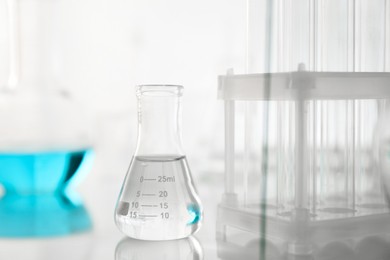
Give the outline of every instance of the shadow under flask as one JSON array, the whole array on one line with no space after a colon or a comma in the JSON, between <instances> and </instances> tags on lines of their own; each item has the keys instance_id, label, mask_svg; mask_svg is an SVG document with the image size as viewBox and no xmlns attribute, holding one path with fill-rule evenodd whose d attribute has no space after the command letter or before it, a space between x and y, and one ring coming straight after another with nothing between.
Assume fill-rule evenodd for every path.
<instances>
[{"instance_id":1,"label":"shadow under flask","mask_svg":"<svg viewBox=\"0 0 390 260\"><path fill-rule=\"evenodd\" d=\"M186 158L181 145L180 120L180 99L182 95L183 87L174 85L143 85L137 87L138 109L138 137L137 146L119 196L115 211L115 221L117 226L123 233L132 238L144 240L169 240L187 237L196 232L200 227L203 215L202 207L193 182Z\"/></svg>"}]
</instances>

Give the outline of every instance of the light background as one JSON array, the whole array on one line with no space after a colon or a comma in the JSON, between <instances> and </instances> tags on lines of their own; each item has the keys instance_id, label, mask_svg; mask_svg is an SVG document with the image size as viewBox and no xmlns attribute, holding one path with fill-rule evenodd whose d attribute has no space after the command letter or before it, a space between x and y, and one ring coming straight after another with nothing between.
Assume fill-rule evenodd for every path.
<instances>
[{"instance_id":1,"label":"light background","mask_svg":"<svg viewBox=\"0 0 390 260\"><path fill-rule=\"evenodd\" d=\"M244 72L246 45L246 17L245 1L237 0L192 1L172 0L159 1L139 0L20 0L21 5L22 33L25 37L21 42L23 78L37 82L53 82L69 91L77 104L81 104L90 117L96 157L92 172L80 184L78 189L94 221L94 250L92 256L108 259L112 257L113 250L121 235L114 225L113 214L117 196L135 147L137 133L135 85L153 83L181 84L185 87L182 105L182 128L184 148L202 200L205 200L205 219L203 228L197 236L202 242L203 248L216 258L215 245L215 230L216 206L221 198L223 190L223 158L224 144L223 103L217 99L218 75L225 74L228 68L235 68L236 72ZM8 46L6 0L1 0L0 5L0 85L6 84L8 71ZM18 254L22 259L27 253L31 259L44 259L45 250L41 250L28 240L25 245L32 248ZM12 248L19 243L3 240L2 244L9 248L10 256L18 258ZM73 242L65 242L67 246Z\"/></svg>"},{"instance_id":2,"label":"light background","mask_svg":"<svg viewBox=\"0 0 390 260\"><path fill-rule=\"evenodd\" d=\"M78 1L20 0L22 21L21 25L23 36L27 35L22 41L22 63L23 77L40 74L39 83L42 78L48 78L71 91L77 101L81 103L100 124L110 124L109 120L118 120L125 117L129 124L129 129L112 129L112 138L118 138L118 142L128 142L129 147L134 148L136 139L136 103L134 86L138 84L159 83L180 84L185 87L183 102L183 143L188 156L207 164L210 154L223 152L223 109L222 102L217 100L217 76L225 73L228 68L235 68L237 72L243 72L245 60L245 14L245 2L236 0L192 1L169 0L165 1L86 0ZM0 84L5 84L8 71L8 52L6 1L0 3ZM126 140L120 140L124 135L128 136Z\"/></svg>"}]
</instances>

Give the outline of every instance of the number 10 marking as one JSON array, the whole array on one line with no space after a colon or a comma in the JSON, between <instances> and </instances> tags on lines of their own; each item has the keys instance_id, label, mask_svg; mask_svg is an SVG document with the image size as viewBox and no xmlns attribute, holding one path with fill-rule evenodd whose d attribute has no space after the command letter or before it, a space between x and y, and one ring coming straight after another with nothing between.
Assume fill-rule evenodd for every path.
<instances>
[{"instance_id":1,"label":"number 10 marking","mask_svg":"<svg viewBox=\"0 0 390 260\"><path fill-rule=\"evenodd\" d=\"M169 213L167 212L163 212L160 214L162 219L169 219Z\"/></svg>"}]
</instances>

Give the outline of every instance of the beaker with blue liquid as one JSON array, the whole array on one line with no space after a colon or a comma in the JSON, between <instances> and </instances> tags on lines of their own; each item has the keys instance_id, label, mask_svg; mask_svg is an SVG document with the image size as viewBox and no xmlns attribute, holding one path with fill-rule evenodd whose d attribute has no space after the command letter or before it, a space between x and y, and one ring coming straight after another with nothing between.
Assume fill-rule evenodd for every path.
<instances>
[{"instance_id":1,"label":"beaker with blue liquid","mask_svg":"<svg viewBox=\"0 0 390 260\"><path fill-rule=\"evenodd\" d=\"M83 113L81 102L77 102L71 92L62 86L56 78L59 68L58 49L61 12L61 1L7 0L0 7L6 10L6 15L0 19L8 19L2 24L7 24L7 44L1 45L6 47L8 54L8 77L6 82L0 82L0 237L29 237L62 235L89 230L91 226L91 220L83 204L74 191L74 187L91 168L93 157L91 137L87 118Z\"/></svg>"},{"instance_id":2,"label":"beaker with blue liquid","mask_svg":"<svg viewBox=\"0 0 390 260\"><path fill-rule=\"evenodd\" d=\"M72 101L53 94L41 93L27 93L27 91L17 91L10 93L1 92L0 97L0 120L4 123L0 130L0 183L3 191L0 200L0 236L14 237L61 235L90 229L91 221L81 201L74 192L73 188L91 168L93 157L92 146L80 116L76 116L75 106ZM45 106L51 109L46 110ZM40 99L38 103L36 99Z\"/></svg>"}]
</instances>

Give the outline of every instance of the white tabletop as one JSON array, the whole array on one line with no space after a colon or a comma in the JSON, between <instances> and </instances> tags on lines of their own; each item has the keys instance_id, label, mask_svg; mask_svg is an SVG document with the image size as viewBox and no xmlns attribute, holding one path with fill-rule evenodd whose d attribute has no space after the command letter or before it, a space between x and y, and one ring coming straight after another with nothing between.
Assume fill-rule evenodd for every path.
<instances>
[{"instance_id":1,"label":"white tabletop","mask_svg":"<svg viewBox=\"0 0 390 260\"><path fill-rule=\"evenodd\" d=\"M348 246L349 241L343 242L338 241L325 246L315 258L311 256L288 256L284 253L280 253L276 247L269 245L265 248L267 252L259 250L262 246L254 231L250 240L241 235L239 230L224 241L217 240L216 230L218 205L222 199L224 181L223 176L223 155L211 156L205 151L204 159L191 157L191 153L187 154L189 163L204 207L204 218L202 227L198 233L188 239L164 242L146 242L127 239L116 227L114 221L114 207L129 163L132 156L133 148L128 139L124 138L129 134L120 130L114 134L112 126L107 123L107 128L101 127L98 143L95 148L95 162L92 170L79 186L77 191L81 196L93 222L93 228L88 232L59 237L41 238L0 238L0 259L59 260L106 260L113 259L117 260L182 259L226 260L241 259L261 259L268 260L285 259L306 260L310 259L321 260L385 260L390 259L390 238L385 239L378 237L371 237L361 240L356 248Z\"/></svg>"}]
</instances>

